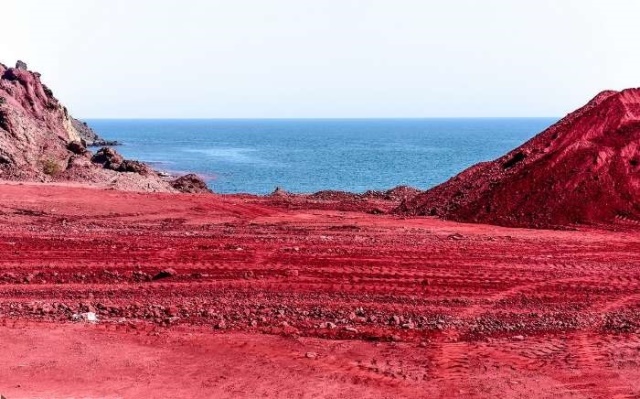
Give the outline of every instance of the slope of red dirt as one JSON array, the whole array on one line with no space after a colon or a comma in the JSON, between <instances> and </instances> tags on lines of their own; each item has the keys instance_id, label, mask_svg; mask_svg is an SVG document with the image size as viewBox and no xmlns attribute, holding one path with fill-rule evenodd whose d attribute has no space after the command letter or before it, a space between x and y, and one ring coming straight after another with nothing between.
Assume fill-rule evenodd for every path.
<instances>
[{"instance_id":1,"label":"slope of red dirt","mask_svg":"<svg viewBox=\"0 0 640 399\"><path fill-rule=\"evenodd\" d=\"M640 89L630 89L619 92L603 92L586 105L563 119L528 142L495 161L477 164L448 181L404 203L397 212L414 215L437 215L450 220L527 227L548 227L578 224L609 224L618 220L635 222L640 220L640 119Z\"/></svg>"},{"instance_id":2,"label":"slope of red dirt","mask_svg":"<svg viewBox=\"0 0 640 399\"><path fill-rule=\"evenodd\" d=\"M299 202L295 207L274 197L148 194L63 186L0 184L0 340L3 344L0 365L0 392L8 398L135 397L277 397L389 398L394 397L533 398L598 398L631 397L640 394L640 269L640 236L633 230L608 231L586 228L576 231L530 230L457 223L425 217L407 218L369 213L364 205L357 211L336 210L343 198L309 199L306 208ZM95 312L99 320L96 324L75 321L82 312ZM369 206L392 209L398 202L376 198Z\"/></svg>"}]
</instances>

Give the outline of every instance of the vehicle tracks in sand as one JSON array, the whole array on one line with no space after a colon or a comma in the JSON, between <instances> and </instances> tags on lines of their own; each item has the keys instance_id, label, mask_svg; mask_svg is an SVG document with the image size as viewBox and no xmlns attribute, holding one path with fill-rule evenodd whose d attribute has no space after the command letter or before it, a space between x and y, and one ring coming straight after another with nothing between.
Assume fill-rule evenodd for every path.
<instances>
[{"instance_id":1,"label":"vehicle tracks in sand","mask_svg":"<svg viewBox=\"0 0 640 399\"><path fill-rule=\"evenodd\" d=\"M525 396L535 386L532 377L543 379L547 391L580 397L622 397L633 394L639 368L640 298L640 235L600 230L542 231L456 224L428 218L407 219L353 212L292 210L273 207L269 198L228 198L188 196L180 199L135 196L136 206L110 193L112 203L102 204L97 189L51 207L54 197L22 204L21 190L15 188L14 196L4 194L5 206L23 210L4 214L0 220L0 318L6 324L17 321L70 322L76 313L93 309L103 325L144 330L149 327L168 329L192 326L207 328L211 333L245 333L369 341L389 346L384 359L363 354L350 361L321 354L313 359L299 359L335 377L392 386L430 387L438 381L471 392L493 378L512 378L522 384L508 388ZM168 278L154 279L160 270L173 269ZM96 195L94 210L82 196Z\"/></svg>"}]
</instances>

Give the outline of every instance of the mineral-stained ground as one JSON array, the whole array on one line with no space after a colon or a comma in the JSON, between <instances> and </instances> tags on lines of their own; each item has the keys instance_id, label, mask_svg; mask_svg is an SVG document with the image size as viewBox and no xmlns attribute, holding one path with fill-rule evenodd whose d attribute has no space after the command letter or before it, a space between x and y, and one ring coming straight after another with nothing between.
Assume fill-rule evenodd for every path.
<instances>
[{"instance_id":1,"label":"mineral-stained ground","mask_svg":"<svg viewBox=\"0 0 640 399\"><path fill-rule=\"evenodd\" d=\"M211 194L134 193L61 184L0 184L0 394L12 398L239 398L625 398L640 397L640 236L633 222L559 230L530 230L451 222L429 217L406 217L383 214L399 205L398 198L373 197L352 202L338 194L321 196L222 196ZM96 313L98 322L84 321L89 313Z\"/></svg>"}]
</instances>

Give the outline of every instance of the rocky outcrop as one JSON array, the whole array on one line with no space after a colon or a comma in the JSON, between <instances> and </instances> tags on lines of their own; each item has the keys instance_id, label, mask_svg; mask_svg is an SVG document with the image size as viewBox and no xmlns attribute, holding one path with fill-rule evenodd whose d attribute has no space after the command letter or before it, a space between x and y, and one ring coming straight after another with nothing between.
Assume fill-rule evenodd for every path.
<instances>
[{"instance_id":1,"label":"rocky outcrop","mask_svg":"<svg viewBox=\"0 0 640 399\"><path fill-rule=\"evenodd\" d=\"M599 94L585 106L574 112L521 146L496 160L475 165L446 182L403 203L395 212L412 215L434 215L453 220L523 227L552 227L579 224L606 224L618 221L640 222L640 89L629 89L621 92L607 91Z\"/></svg>"},{"instance_id":2,"label":"rocky outcrop","mask_svg":"<svg viewBox=\"0 0 640 399\"><path fill-rule=\"evenodd\" d=\"M92 147L116 146L121 144L117 141L106 140L99 136L87 123L72 117L71 120L72 126L74 127L85 144L85 146Z\"/></svg>"},{"instance_id":3,"label":"rocky outcrop","mask_svg":"<svg viewBox=\"0 0 640 399\"><path fill-rule=\"evenodd\" d=\"M207 186L205 182L198 176L194 174L187 174L176 179L171 182L172 187L177 190L181 192L188 193L211 193L211 190Z\"/></svg>"},{"instance_id":4,"label":"rocky outcrop","mask_svg":"<svg viewBox=\"0 0 640 399\"><path fill-rule=\"evenodd\" d=\"M155 172L147 165L141 162L133 160L125 160L117 151L110 147L102 147L97 153L91 157L91 161L102 166L103 168L119 172L127 172L136 173L145 176L149 176Z\"/></svg>"},{"instance_id":5,"label":"rocky outcrop","mask_svg":"<svg viewBox=\"0 0 640 399\"><path fill-rule=\"evenodd\" d=\"M0 63L0 179L7 180L38 181L43 182L58 181L80 182L126 190L174 192L178 190L166 179L143 163L124 159L112 149L103 148L94 156L85 146L90 143L94 144L101 139L85 124L72 118L65 107L55 98L51 90L42 84L39 73L29 71L25 63L19 61L15 68L10 68Z\"/></svg>"},{"instance_id":6,"label":"rocky outcrop","mask_svg":"<svg viewBox=\"0 0 640 399\"><path fill-rule=\"evenodd\" d=\"M102 165L104 168L112 170L117 170L120 166L124 159L117 151L112 148L108 147L104 147L96 152L96 154L91 157L91 162Z\"/></svg>"}]
</instances>

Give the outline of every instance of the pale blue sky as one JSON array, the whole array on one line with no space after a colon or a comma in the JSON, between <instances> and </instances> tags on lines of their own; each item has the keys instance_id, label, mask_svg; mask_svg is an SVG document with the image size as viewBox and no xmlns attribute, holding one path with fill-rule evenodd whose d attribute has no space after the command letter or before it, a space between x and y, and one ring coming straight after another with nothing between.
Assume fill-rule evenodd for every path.
<instances>
[{"instance_id":1,"label":"pale blue sky","mask_svg":"<svg viewBox=\"0 0 640 399\"><path fill-rule=\"evenodd\" d=\"M561 116L584 103L602 89L640 86L640 53L638 48L640 4L637 0L448 0L323 0L185 0L179 1L157 0L0 0L3 19L0 61L12 65L18 57L43 74L43 79L75 115L85 118L108 117L242 118L267 117L417 117L498 116Z\"/></svg>"}]
</instances>

